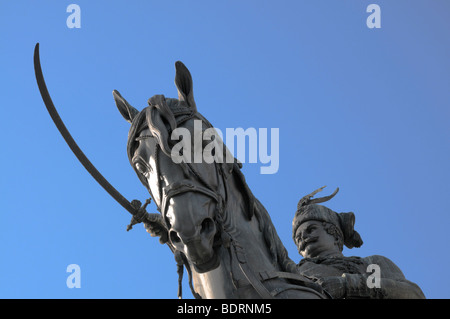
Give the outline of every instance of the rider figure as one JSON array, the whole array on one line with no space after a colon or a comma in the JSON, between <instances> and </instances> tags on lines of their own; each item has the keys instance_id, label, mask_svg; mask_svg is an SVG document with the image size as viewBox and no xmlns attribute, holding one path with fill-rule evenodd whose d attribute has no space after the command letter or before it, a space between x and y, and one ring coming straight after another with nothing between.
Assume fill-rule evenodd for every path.
<instances>
[{"instance_id":1,"label":"rider figure","mask_svg":"<svg viewBox=\"0 0 450 319\"><path fill-rule=\"evenodd\" d=\"M329 200L337 193L338 189L331 195L323 198L311 199L315 194L323 189L323 187L302 198L299 202L293 222L293 238L300 254L304 257L297 266L297 272L317 282L335 299L350 298L369 298L373 299L384 298L425 298L424 294L416 284L407 280L400 269L390 260L384 256L375 255L363 258L359 257L345 257L342 253L343 245L349 248L360 247L363 243L361 237L354 229L355 216L353 212L345 213L337 213L324 206L315 204Z\"/></svg>"}]
</instances>

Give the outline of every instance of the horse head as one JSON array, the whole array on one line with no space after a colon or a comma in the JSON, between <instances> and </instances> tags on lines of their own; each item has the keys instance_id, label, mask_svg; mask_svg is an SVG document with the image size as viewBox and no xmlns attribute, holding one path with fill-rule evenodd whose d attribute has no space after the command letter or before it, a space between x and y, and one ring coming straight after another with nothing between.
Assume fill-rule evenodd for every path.
<instances>
[{"instance_id":1,"label":"horse head","mask_svg":"<svg viewBox=\"0 0 450 319\"><path fill-rule=\"evenodd\" d=\"M223 171L232 171L234 164L221 163L218 167L216 162L193 161L196 152L204 150L205 142L202 138L201 147L194 145L194 139L208 129L212 129L211 125L197 110L193 94L193 85L190 71L180 62L175 62L176 71L175 82L178 92L178 99L166 98L161 95L156 95L149 99L147 107L139 111L129 104L116 90L112 92L120 113L132 125L129 132L127 149L130 162L141 181L148 190L162 215L167 228L169 241L174 248L184 253L199 273L209 271L218 266L219 262L215 249L215 243L219 240L220 234L217 219L223 209L226 194L222 179ZM184 134L182 142L185 148L179 150L185 152L180 160L174 160L174 148L180 141L173 138L177 138L176 130L182 128L192 139L188 140Z\"/></svg>"}]
</instances>

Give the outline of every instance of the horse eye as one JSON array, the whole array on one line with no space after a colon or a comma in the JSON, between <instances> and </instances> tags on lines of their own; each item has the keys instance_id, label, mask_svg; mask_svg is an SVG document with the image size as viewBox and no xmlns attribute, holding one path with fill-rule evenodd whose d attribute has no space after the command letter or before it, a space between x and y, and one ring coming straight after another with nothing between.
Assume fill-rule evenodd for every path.
<instances>
[{"instance_id":1,"label":"horse eye","mask_svg":"<svg viewBox=\"0 0 450 319\"><path fill-rule=\"evenodd\" d=\"M135 166L137 171L143 174L145 171L143 165L139 164L141 163L136 163Z\"/></svg>"},{"instance_id":2,"label":"horse eye","mask_svg":"<svg viewBox=\"0 0 450 319\"><path fill-rule=\"evenodd\" d=\"M143 175L147 177L149 172L148 173L148 169L144 165L140 163L136 163L135 166L137 171Z\"/></svg>"}]
</instances>

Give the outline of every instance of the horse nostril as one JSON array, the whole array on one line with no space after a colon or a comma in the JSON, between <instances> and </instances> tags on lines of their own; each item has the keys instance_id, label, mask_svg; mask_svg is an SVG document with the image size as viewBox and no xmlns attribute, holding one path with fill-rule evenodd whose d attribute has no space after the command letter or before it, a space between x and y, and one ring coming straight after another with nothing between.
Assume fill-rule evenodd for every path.
<instances>
[{"instance_id":1,"label":"horse nostril","mask_svg":"<svg viewBox=\"0 0 450 319\"><path fill-rule=\"evenodd\" d=\"M169 237L170 235L170 241L174 244L180 243L181 241L180 237L178 236L177 232L173 231L170 231Z\"/></svg>"},{"instance_id":2,"label":"horse nostril","mask_svg":"<svg viewBox=\"0 0 450 319\"><path fill-rule=\"evenodd\" d=\"M214 231L215 227L213 220L210 218L205 218L201 224L201 228L200 233L205 235L210 233Z\"/></svg>"}]
</instances>

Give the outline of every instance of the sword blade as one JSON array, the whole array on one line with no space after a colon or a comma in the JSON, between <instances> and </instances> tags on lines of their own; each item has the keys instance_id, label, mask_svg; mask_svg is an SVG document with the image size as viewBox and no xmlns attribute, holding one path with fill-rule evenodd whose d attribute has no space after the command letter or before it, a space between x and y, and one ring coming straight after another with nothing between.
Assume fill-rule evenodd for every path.
<instances>
[{"instance_id":1,"label":"sword blade","mask_svg":"<svg viewBox=\"0 0 450 319\"><path fill-rule=\"evenodd\" d=\"M90 174L120 205L133 215L137 213L136 209L132 206L130 202L117 191L103 176L95 167L81 150L69 132L59 115L53 103L44 80L40 62L39 51L39 43L37 43L35 47L34 56L34 64L36 80L44 103L52 119L59 131L74 154L81 163Z\"/></svg>"}]
</instances>

